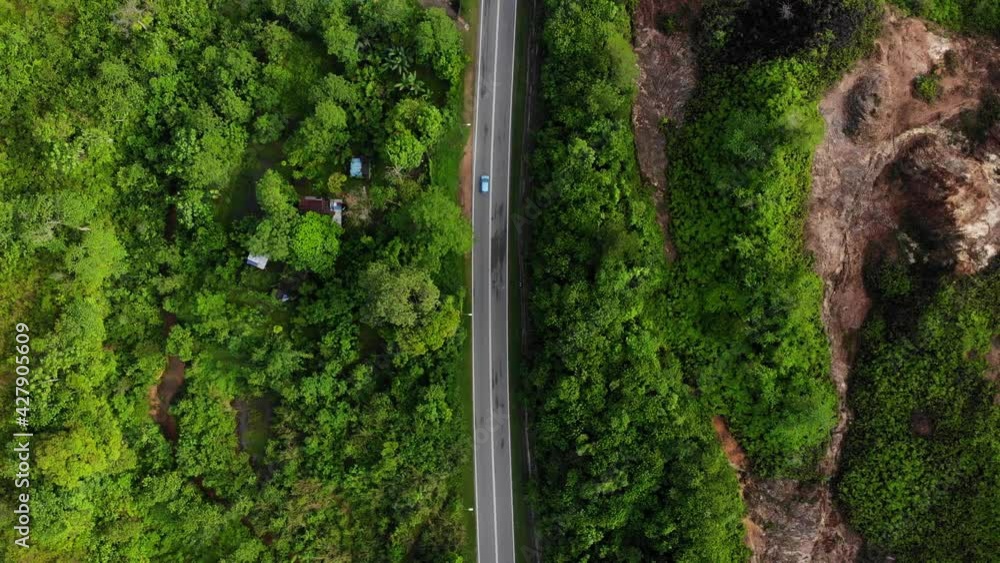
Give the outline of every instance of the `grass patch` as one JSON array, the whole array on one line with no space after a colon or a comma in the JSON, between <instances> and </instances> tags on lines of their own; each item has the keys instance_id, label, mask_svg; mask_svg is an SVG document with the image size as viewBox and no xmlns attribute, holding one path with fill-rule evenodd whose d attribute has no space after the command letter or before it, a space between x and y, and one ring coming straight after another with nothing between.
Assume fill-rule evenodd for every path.
<instances>
[{"instance_id":1,"label":"grass patch","mask_svg":"<svg viewBox=\"0 0 1000 563\"><path fill-rule=\"evenodd\" d=\"M469 314L472 308L472 291L466 291L463 303L462 328L467 336L464 340L461 352L455 359L454 372L456 383L454 387L468 447L462 463L460 492L463 506L463 522L466 534L464 546L464 559L471 562L477 559L476 513L466 509L475 505L474 427L472 380L472 323ZM456 118L429 159L429 171L432 184L445 188L452 197L459 198L461 162L470 130L464 126L464 95L453 96L454 102L453 114ZM475 65L478 23L478 3L474 0L460 2L459 15L469 24L469 30L463 32L463 42L470 59L468 65ZM456 260L455 271L462 272L465 287L470 289L472 276L471 253ZM460 88L464 88L464 81Z\"/></svg>"},{"instance_id":2,"label":"grass patch","mask_svg":"<svg viewBox=\"0 0 1000 563\"><path fill-rule=\"evenodd\" d=\"M472 376L472 357L471 318L467 314L471 309L471 292L466 294L463 306L462 329L466 335L462 345L461 353L455 357L454 366L456 402L459 406L459 411L468 445L462 465L460 491L464 511L463 521L466 532L465 556L468 561L476 561L476 514L466 509L475 506L475 474L473 453L474 449ZM466 284L471 283L471 261L467 258L461 258Z\"/></svg>"},{"instance_id":3,"label":"grass patch","mask_svg":"<svg viewBox=\"0 0 1000 563\"><path fill-rule=\"evenodd\" d=\"M446 189L448 194L454 197L459 196L461 164L470 130L462 120L461 101L458 101L458 108L454 114L456 118L442 138L429 159L429 168L432 185L439 186Z\"/></svg>"}]
</instances>

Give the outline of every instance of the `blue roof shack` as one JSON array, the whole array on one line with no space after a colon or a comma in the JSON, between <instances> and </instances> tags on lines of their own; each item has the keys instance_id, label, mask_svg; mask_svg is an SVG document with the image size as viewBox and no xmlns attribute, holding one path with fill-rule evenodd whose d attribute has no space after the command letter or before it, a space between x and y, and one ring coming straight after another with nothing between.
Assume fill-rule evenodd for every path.
<instances>
[{"instance_id":1,"label":"blue roof shack","mask_svg":"<svg viewBox=\"0 0 1000 563\"><path fill-rule=\"evenodd\" d=\"M355 157L351 159L350 166L350 178L363 178L363 160L359 157Z\"/></svg>"}]
</instances>

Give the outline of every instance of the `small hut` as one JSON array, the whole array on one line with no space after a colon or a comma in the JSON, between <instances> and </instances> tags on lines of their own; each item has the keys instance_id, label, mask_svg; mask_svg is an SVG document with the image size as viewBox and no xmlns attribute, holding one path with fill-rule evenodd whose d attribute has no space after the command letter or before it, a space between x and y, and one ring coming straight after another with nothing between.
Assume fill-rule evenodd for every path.
<instances>
[{"instance_id":1,"label":"small hut","mask_svg":"<svg viewBox=\"0 0 1000 563\"><path fill-rule=\"evenodd\" d=\"M246 264L262 270L266 269L269 257L265 255L258 255L250 253L246 259Z\"/></svg>"}]
</instances>

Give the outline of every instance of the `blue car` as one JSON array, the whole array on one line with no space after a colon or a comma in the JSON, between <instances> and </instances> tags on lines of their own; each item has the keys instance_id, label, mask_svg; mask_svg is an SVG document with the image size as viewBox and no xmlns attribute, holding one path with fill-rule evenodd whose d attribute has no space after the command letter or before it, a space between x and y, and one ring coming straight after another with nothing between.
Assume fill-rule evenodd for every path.
<instances>
[{"instance_id":1,"label":"blue car","mask_svg":"<svg viewBox=\"0 0 1000 563\"><path fill-rule=\"evenodd\" d=\"M486 193L489 191L489 187L490 177L487 175L482 175L481 178L481 187L480 189L481 193Z\"/></svg>"}]
</instances>

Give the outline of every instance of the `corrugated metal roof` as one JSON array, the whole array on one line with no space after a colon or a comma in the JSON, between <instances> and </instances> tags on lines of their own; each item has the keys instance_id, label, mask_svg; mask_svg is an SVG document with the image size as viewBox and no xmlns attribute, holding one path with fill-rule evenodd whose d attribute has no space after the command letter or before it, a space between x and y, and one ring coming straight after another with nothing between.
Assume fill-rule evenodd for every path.
<instances>
[{"instance_id":1,"label":"corrugated metal roof","mask_svg":"<svg viewBox=\"0 0 1000 563\"><path fill-rule=\"evenodd\" d=\"M263 270L265 269L269 259L269 257L265 255L256 255L251 253L247 256L246 260L246 264L257 268Z\"/></svg>"}]
</instances>

